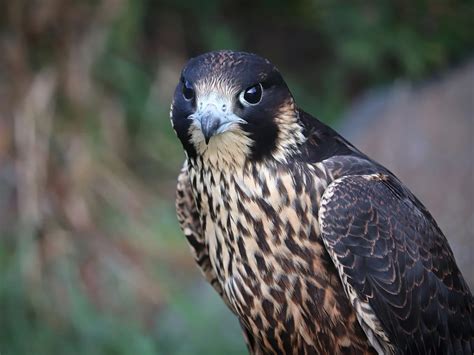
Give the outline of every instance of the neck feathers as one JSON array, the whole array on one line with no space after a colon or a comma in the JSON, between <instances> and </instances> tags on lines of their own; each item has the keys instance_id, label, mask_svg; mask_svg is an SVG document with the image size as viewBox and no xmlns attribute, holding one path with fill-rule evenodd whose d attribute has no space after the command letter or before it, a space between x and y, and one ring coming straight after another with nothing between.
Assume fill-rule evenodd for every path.
<instances>
[{"instance_id":1,"label":"neck feathers","mask_svg":"<svg viewBox=\"0 0 474 355\"><path fill-rule=\"evenodd\" d=\"M295 106L293 99L289 103L282 106L275 118L275 122L278 128L278 132L276 144L274 151L271 153L274 159L281 163L287 163L292 156L299 152L299 148L305 141L305 137L303 133L303 126L300 120L298 111Z\"/></svg>"}]
</instances>

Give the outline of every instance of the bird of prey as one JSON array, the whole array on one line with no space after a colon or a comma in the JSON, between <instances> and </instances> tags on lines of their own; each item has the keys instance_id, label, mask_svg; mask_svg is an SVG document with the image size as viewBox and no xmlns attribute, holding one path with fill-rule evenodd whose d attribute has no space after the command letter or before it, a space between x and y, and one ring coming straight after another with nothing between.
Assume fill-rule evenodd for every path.
<instances>
[{"instance_id":1,"label":"bird of prey","mask_svg":"<svg viewBox=\"0 0 474 355\"><path fill-rule=\"evenodd\" d=\"M249 350L253 354L472 354L474 350L473 297L457 265L447 240L431 215L419 200L388 170L362 153L333 130L299 108L280 73L272 63L254 54L230 51L216 51L190 59L182 72L171 108L172 124L187 157L178 179L176 207L179 223L189 243L197 263L205 277L240 321ZM440 187L440 193L450 193L447 189Z\"/></svg>"}]
</instances>

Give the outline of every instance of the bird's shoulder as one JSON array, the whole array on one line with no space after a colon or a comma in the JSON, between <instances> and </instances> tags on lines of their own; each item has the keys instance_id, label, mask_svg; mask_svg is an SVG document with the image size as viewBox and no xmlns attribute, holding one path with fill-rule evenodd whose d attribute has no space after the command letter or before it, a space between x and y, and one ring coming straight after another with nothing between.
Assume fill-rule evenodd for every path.
<instances>
[{"instance_id":1,"label":"bird's shoulder","mask_svg":"<svg viewBox=\"0 0 474 355\"><path fill-rule=\"evenodd\" d=\"M322 239L336 267L347 294L371 343L380 351L389 352L398 349L414 352L441 350L469 353L474 346L473 298L458 268L446 238L427 209L401 181L385 167L369 158L336 132L305 112L300 111L300 119L304 127L305 142L300 151L299 160L309 164L323 165L328 178L327 186L322 195L318 215Z\"/></svg>"},{"instance_id":2,"label":"bird's shoulder","mask_svg":"<svg viewBox=\"0 0 474 355\"><path fill-rule=\"evenodd\" d=\"M349 175L370 174L379 173L392 174L386 168L371 159L359 150L347 140L333 129L304 111L299 109L299 118L302 125L305 138L304 142L301 146L295 160L302 165L311 166L317 165L322 166L327 173L328 179L328 183L343 176Z\"/></svg>"},{"instance_id":3,"label":"bird's shoulder","mask_svg":"<svg viewBox=\"0 0 474 355\"><path fill-rule=\"evenodd\" d=\"M306 112L300 109L298 112L300 122L303 127L303 134L305 137L305 142L301 147L301 159L309 163L316 163L335 156L359 156L360 152L334 130Z\"/></svg>"}]
</instances>

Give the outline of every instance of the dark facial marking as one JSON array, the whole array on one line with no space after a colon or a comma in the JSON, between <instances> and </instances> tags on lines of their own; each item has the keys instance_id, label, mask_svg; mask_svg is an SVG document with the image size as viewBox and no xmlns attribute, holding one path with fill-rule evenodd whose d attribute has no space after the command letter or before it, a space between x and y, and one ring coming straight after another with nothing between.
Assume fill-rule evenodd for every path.
<instances>
[{"instance_id":1,"label":"dark facial marking","mask_svg":"<svg viewBox=\"0 0 474 355\"><path fill-rule=\"evenodd\" d=\"M278 135L278 127L275 121L275 117L279 114L282 106L287 102L291 95L283 81L279 82L272 77L269 77L270 81L262 83L263 91L261 101L256 105L246 107L241 104L236 106L235 113L242 118L248 123L243 125L243 129L248 132L251 139L255 142L251 151L252 155L251 160L260 160L270 155L275 148Z\"/></svg>"},{"instance_id":2,"label":"dark facial marking","mask_svg":"<svg viewBox=\"0 0 474 355\"><path fill-rule=\"evenodd\" d=\"M185 99L186 86L191 86L191 84L183 79L182 77L175 90L174 97L173 106L171 114L174 129L184 148L190 158L195 158L197 154L195 148L190 140L189 128L192 122L188 117L190 115L195 111L195 105L194 94L192 99Z\"/></svg>"},{"instance_id":3,"label":"dark facial marking","mask_svg":"<svg viewBox=\"0 0 474 355\"><path fill-rule=\"evenodd\" d=\"M190 59L183 71L183 75L185 79L193 83L213 77L224 77L231 81L233 85L239 88L239 92L251 86L265 81L273 73L279 74L275 66L269 61L254 54L243 52L225 51L219 51L206 53L194 58Z\"/></svg>"},{"instance_id":4,"label":"dark facial marking","mask_svg":"<svg viewBox=\"0 0 474 355\"><path fill-rule=\"evenodd\" d=\"M195 111L195 98L194 85L199 82L210 82L214 79L225 81L225 85L230 85L237 94L233 99L235 104L234 113L246 121L241 127L246 131L254 142L249 159L260 160L270 155L275 148L278 135L278 127L275 121L275 117L281 109L282 105L286 104L291 98L291 94L276 67L267 60L253 54L243 52L223 51L217 51L203 54L190 60L183 70L182 78L175 92L174 106L172 114L173 123L178 136L189 156L194 157L196 153L194 146L190 143L189 130L191 122L187 117Z\"/></svg>"}]
</instances>

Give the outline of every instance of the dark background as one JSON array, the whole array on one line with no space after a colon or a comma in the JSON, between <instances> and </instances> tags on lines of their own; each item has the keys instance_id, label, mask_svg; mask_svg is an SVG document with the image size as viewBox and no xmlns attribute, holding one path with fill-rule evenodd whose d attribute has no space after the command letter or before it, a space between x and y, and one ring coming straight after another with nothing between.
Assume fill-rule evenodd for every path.
<instances>
[{"instance_id":1,"label":"dark background","mask_svg":"<svg viewBox=\"0 0 474 355\"><path fill-rule=\"evenodd\" d=\"M434 214L449 239L470 284L474 285L472 271L473 190L472 183L474 68L473 2L469 1L370 1L348 4L344 1L234 1L36 0L2 0L0 22L0 354L244 354L245 349L237 322L199 275L177 224L173 205L175 180L184 156L169 123L169 104L183 64L192 56L214 49L250 50L270 59L281 69L299 105L327 123L342 129L348 137L402 178Z\"/></svg>"}]
</instances>

